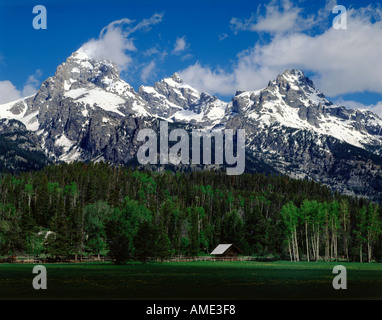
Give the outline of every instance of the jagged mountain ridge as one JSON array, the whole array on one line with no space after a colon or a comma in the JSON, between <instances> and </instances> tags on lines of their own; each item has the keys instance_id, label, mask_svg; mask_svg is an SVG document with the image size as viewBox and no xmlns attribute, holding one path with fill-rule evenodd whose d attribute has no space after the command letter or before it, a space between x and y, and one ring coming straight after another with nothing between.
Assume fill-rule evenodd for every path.
<instances>
[{"instance_id":1,"label":"jagged mountain ridge","mask_svg":"<svg viewBox=\"0 0 382 320\"><path fill-rule=\"evenodd\" d=\"M226 126L233 129L244 128L247 134L247 148L248 152L267 163L272 165L277 171L295 178L306 178L321 182L342 193L353 195L366 195L371 198L380 201L382 192L381 155L381 132L382 122L378 116L367 110L353 110L332 104L300 70L289 70L280 75L264 89L252 92L238 92L232 101L235 114L231 116Z\"/></svg>"},{"instance_id":2,"label":"jagged mountain ridge","mask_svg":"<svg viewBox=\"0 0 382 320\"><path fill-rule=\"evenodd\" d=\"M381 179L380 173L381 137L382 120L370 111L348 109L342 106L337 106L328 100L300 70L288 70L269 83L264 89L255 91L238 91L229 103L205 93L201 93L183 82L177 73L156 83L153 87L142 86L136 91L127 83L121 79L116 65L108 61L92 59L80 49L59 66L54 76L45 80L35 95L0 106L0 118L20 120L39 143L48 158L54 161L109 161L115 163L128 163L133 161L139 145L135 137L139 130L145 128L158 129L158 120L164 120L186 126L210 129L221 128L246 129L247 154L255 159L247 170L252 172L260 161L283 174L301 178L311 178L329 185L334 189L345 193L370 195L379 188ZM357 169L361 166L367 169Z\"/></svg>"}]
</instances>

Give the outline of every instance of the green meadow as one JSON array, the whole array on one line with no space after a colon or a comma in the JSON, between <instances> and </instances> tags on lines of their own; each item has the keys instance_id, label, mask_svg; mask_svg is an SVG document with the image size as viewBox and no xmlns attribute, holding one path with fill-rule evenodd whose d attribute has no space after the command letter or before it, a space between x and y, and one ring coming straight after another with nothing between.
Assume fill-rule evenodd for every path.
<instances>
[{"instance_id":1,"label":"green meadow","mask_svg":"<svg viewBox=\"0 0 382 320\"><path fill-rule=\"evenodd\" d=\"M32 281L36 275L32 274L33 264L0 264L0 299L103 299L158 300L175 299L179 300L194 299L238 299L242 300L263 299L382 299L382 264L341 263L347 270L347 290L335 290L332 286L333 278L337 275L332 273L332 268L340 263L312 262L273 262L269 263L236 261L232 262L176 262L116 265L103 263L63 264L45 264L47 271L47 290L33 290Z\"/></svg>"}]
</instances>

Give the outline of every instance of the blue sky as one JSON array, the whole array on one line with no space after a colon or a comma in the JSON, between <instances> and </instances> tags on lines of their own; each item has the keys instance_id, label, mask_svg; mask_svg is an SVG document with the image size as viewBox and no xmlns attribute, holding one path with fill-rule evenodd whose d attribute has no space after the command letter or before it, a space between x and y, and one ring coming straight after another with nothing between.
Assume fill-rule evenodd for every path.
<instances>
[{"instance_id":1,"label":"blue sky","mask_svg":"<svg viewBox=\"0 0 382 320\"><path fill-rule=\"evenodd\" d=\"M70 54L89 42L97 55L114 59L121 71L121 77L137 89L142 84L149 85L176 72L187 82L199 89L229 100L238 89L253 90L262 88L279 73L291 68L299 68L315 81L317 87L335 102L352 107L367 107L382 115L382 63L379 58L382 47L381 7L377 2L343 0L339 2L332 0L324 1L281 0L259 1L237 0L194 0L190 1L156 0L112 0L108 1L94 0L63 1L57 0L0 0L0 103L33 93L45 79L54 74L56 69ZM32 27L33 7L40 4L47 8L47 30L36 30ZM333 29L333 19L337 16L331 11L336 4L342 4L347 10L347 30L337 30ZM108 37L117 41L106 42ZM118 25L111 23L123 19Z\"/></svg>"}]
</instances>

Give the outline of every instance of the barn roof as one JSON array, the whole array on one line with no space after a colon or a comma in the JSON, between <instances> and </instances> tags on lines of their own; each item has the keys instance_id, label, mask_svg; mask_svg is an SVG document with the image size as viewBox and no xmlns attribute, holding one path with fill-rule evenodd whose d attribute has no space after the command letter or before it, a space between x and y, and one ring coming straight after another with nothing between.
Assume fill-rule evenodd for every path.
<instances>
[{"instance_id":1,"label":"barn roof","mask_svg":"<svg viewBox=\"0 0 382 320\"><path fill-rule=\"evenodd\" d=\"M216 255L223 254L232 246L238 251L240 252L242 251L233 244L219 244L211 253L212 255Z\"/></svg>"}]
</instances>

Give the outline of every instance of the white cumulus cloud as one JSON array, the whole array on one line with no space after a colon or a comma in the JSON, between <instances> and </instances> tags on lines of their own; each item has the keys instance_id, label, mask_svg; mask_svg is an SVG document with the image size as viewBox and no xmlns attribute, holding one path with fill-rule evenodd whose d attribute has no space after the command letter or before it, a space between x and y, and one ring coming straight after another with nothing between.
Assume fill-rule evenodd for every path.
<instances>
[{"instance_id":1,"label":"white cumulus cloud","mask_svg":"<svg viewBox=\"0 0 382 320\"><path fill-rule=\"evenodd\" d=\"M293 6L284 7L284 11L269 9L266 14L255 21L236 23L236 30L242 30L251 28L269 32L271 36L267 42L258 42L246 50L239 52L231 67L224 70L196 63L178 72L184 80L204 91L211 89L218 94L233 94L237 89L254 90L265 87L268 82L287 69L298 68L311 75L317 87L327 95L333 97L338 97L345 94L360 92L369 92L382 93L382 59L380 58L382 50L382 12L379 6L370 6L358 9L347 8L347 30L337 30L331 27L313 34L294 28L294 21L299 21L299 9ZM336 1L328 1L325 7L319 11L312 21L321 21L326 14L327 21L334 18L331 7ZM276 24L272 27L267 23L278 17L281 24ZM293 32L274 32L277 30L288 30ZM375 106L375 111L380 107ZM283 3L288 4L288 0Z\"/></svg>"},{"instance_id":2,"label":"white cumulus cloud","mask_svg":"<svg viewBox=\"0 0 382 320\"><path fill-rule=\"evenodd\" d=\"M142 21L136 24L133 20L126 18L114 21L102 29L98 38L90 40L86 43L80 49L92 58L97 59L103 59L111 61L115 63L121 71L126 71L129 67L133 60L129 52L137 51L133 39L129 37L134 33L140 30L146 31L150 30L151 26L155 25L161 22L164 14L155 13L151 18L142 20Z\"/></svg>"},{"instance_id":3,"label":"white cumulus cloud","mask_svg":"<svg viewBox=\"0 0 382 320\"><path fill-rule=\"evenodd\" d=\"M234 82L234 75L226 72L220 69L214 70L207 67L202 67L199 62L179 72L180 77L186 82L190 84L198 90L208 92L212 94L221 94L228 95L232 94L232 90Z\"/></svg>"},{"instance_id":4,"label":"white cumulus cloud","mask_svg":"<svg viewBox=\"0 0 382 320\"><path fill-rule=\"evenodd\" d=\"M40 86L41 82L38 79L42 74L41 70L37 69L39 70L36 70L35 74L29 76L22 90L21 95L24 97L29 96L35 94L38 90Z\"/></svg>"},{"instance_id":5,"label":"white cumulus cloud","mask_svg":"<svg viewBox=\"0 0 382 320\"><path fill-rule=\"evenodd\" d=\"M352 100L345 100L341 98L334 100L334 104L341 106L346 106L347 108L356 109L366 109L371 111L376 114L382 118L382 101L380 101L375 104L368 105Z\"/></svg>"},{"instance_id":6,"label":"white cumulus cloud","mask_svg":"<svg viewBox=\"0 0 382 320\"><path fill-rule=\"evenodd\" d=\"M29 76L22 89L17 89L15 85L9 80L0 81L0 104L11 102L15 100L35 94L39 88L41 83L38 79L42 74L41 70L37 69L34 74Z\"/></svg>"},{"instance_id":7,"label":"white cumulus cloud","mask_svg":"<svg viewBox=\"0 0 382 320\"><path fill-rule=\"evenodd\" d=\"M155 74L156 64L154 61L152 61L143 67L141 74L141 80L144 82L146 82Z\"/></svg>"},{"instance_id":8,"label":"white cumulus cloud","mask_svg":"<svg viewBox=\"0 0 382 320\"><path fill-rule=\"evenodd\" d=\"M0 104L2 104L16 100L21 98L21 92L8 80L4 80L6 81L0 81Z\"/></svg>"},{"instance_id":9,"label":"white cumulus cloud","mask_svg":"<svg viewBox=\"0 0 382 320\"><path fill-rule=\"evenodd\" d=\"M178 37L175 43L174 48L172 52L176 54L181 52L185 50L186 50L187 46L188 46L184 36L180 38Z\"/></svg>"},{"instance_id":10,"label":"white cumulus cloud","mask_svg":"<svg viewBox=\"0 0 382 320\"><path fill-rule=\"evenodd\" d=\"M382 88L380 84L382 80L382 61L379 56L382 49L382 21L371 22L369 11L348 10L348 29L344 30L328 29L324 33L314 36L307 35L303 33L295 33L288 35L274 37L270 43L265 45L258 44L240 56L235 71L237 82L239 86L252 85L258 82L254 79L248 83L248 72L255 78L267 71L273 72L274 76L286 69L297 68L316 74L314 79L320 89L330 96L335 96L348 93L369 91L382 93Z\"/></svg>"},{"instance_id":11,"label":"white cumulus cloud","mask_svg":"<svg viewBox=\"0 0 382 320\"><path fill-rule=\"evenodd\" d=\"M253 13L249 19L232 18L230 22L232 30L236 33L240 31L269 32L270 33L282 33L290 31L304 30L314 23L314 17L303 18L300 13L301 13L302 9L296 6L289 0L274 0L265 5L265 13L261 14L262 5L259 5L256 13Z\"/></svg>"}]
</instances>

